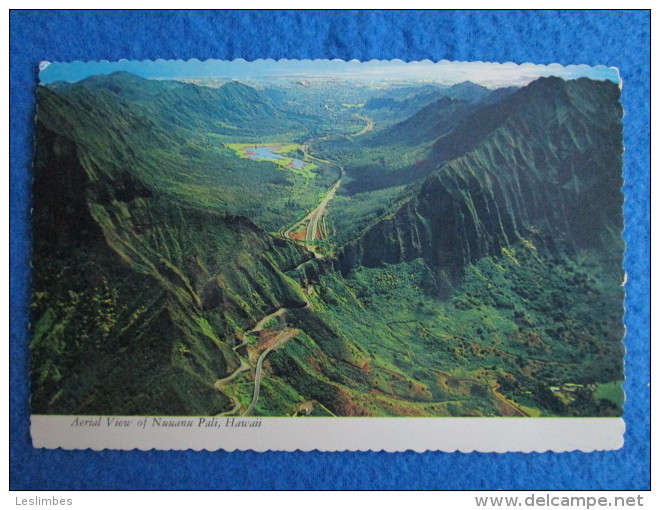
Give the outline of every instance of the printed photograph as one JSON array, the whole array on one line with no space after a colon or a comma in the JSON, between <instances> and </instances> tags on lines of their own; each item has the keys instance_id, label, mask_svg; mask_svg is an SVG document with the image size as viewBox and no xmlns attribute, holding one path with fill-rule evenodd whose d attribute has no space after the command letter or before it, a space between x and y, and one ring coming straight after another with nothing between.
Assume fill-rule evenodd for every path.
<instances>
[{"instance_id":1,"label":"printed photograph","mask_svg":"<svg viewBox=\"0 0 660 510\"><path fill-rule=\"evenodd\" d=\"M621 82L616 69L604 67L453 62L351 61L156 61L41 63L38 92L32 205L31 408L34 415L361 417L615 417L623 415L624 306Z\"/></svg>"}]
</instances>

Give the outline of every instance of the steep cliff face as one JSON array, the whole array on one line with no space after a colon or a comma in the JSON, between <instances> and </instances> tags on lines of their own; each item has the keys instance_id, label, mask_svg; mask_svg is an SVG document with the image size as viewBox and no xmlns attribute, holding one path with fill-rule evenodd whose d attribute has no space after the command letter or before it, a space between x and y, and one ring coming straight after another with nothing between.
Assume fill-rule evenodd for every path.
<instances>
[{"instance_id":1,"label":"steep cliff face","mask_svg":"<svg viewBox=\"0 0 660 510\"><path fill-rule=\"evenodd\" d=\"M74 84L58 83L48 86L54 90L63 93L85 95L89 98L90 91L95 98L106 96L114 96L134 105L138 104L163 123L193 129L208 129L210 124L216 133L230 132L240 129L242 133L255 133L267 135L276 125L300 129L299 121L276 107L264 93L238 82L229 82L217 88L201 87L191 84L174 81L148 80L122 71L106 75L92 76ZM89 103L90 109L94 107L94 101Z\"/></svg>"},{"instance_id":2,"label":"steep cliff face","mask_svg":"<svg viewBox=\"0 0 660 510\"><path fill-rule=\"evenodd\" d=\"M61 120L87 116L75 103L66 104L67 116L56 115L62 99L48 92L42 97L37 132L33 220L34 244L32 346L33 365L41 368L32 377L32 406L35 413L104 413L109 409L118 414L204 414L220 412L229 406L228 398L213 388L214 382L239 366L240 361L232 349L238 335L266 314L280 307L303 307L306 301L298 286L283 274L311 256L302 247L273 237L244 217L221 214L171 201L153 182L147 183L140 158L125 153L119 163L116 155L125 142L87 132L78 125L69 131ZM138 121L129 114L123 122Z\"/></svg>"},{"instance_id":3,"label":"steep cliff face","mask_svg":"<svg viewBox=\"0 0 660 510\"><path fill-rule=\"evenodd\" d=\"M280 212L272 229L259 211L293 192L291 187L276 180L276 165L250 166L217 141L215 117L231 118L220 110L203 113L205 106L221 97L245 125L259 122L258 94L242 85L231 84L219 92L119 75L40 90L35 166L32 331L32 406L35 413L211 415L246 410L253 395L255 359L284 327L298 335L269 354L256 413L292 416L311 406L322 415L499 415L513 412L491 389L498 385L521 400L550 414L592 413L603 406L560 407L546 386L572 381L591 385L621 380L620 315L621 136L618 90L613 84L547 79L475 104L447 100L425 107L418 116L393 128L400 136L382 149L366 143L343 139L345 151L361 151L362 168L331 154L323 156L347 167L341 190L375 213L347 230L348 245L335 235L322 242L316 253L270 232L287 223ZM250 364L220 390L213 383ZM260 336L244 334L262 321ZM279 121L284 113L266 111L267 117ZM414 149L406 153L405 136Z\"/></svg>"},{"instance_id":4,"label":"steep cliff face","mask_svg":"<svg viewBox=\"0 0 660 510\"><path fill-rule=\"evenodd\" d=\"M436 162L437 168L426 180L410 191L410 196L394 214L378 222L345 248L340 257L341 270L346 271L358 264L371 267L422 257L434 268L454 271L486 255L499 254L501 248L530 237L550 248L557 241L570 246L620 251L620 242L616 239L622 228L621 161L621 110L618 102L619 90L615 84L584 79L566 82L556 77L536 81L498 103L482 109L464 119L452 132L436 141L430 159Z\"/></svg>"},{"instance_id":5,"label":"steep cliff face","mask_svg":"<svg viewBox=\"0 0 660 510\"><path fill-rule=\"evenodd\" d=\"M422 108L410 117L394 125L379 132L365 143L372 146L383 145L412 145L434 140L450 131L458 121L476 108L471 102L444 97Z\"/></svg>"}]
</instances>

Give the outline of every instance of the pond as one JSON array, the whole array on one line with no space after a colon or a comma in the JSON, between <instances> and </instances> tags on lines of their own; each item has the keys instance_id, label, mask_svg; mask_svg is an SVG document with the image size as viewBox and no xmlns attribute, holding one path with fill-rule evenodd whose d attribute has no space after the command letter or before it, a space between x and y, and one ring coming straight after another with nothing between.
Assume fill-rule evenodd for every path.
<instances>
[{"instance_id":1,"label":"pond","mask_svg":"<svg viewBox=\"0 0 660 510\"><path fill-rule=\"evenodd\" d=\"M243 150L246 158L256 160L266 160L270 161L281 160L290 160L290 163L286 166L296 169L300 169L304 167L306 163L302 160L279 154L277 151L281 150L281 146L274 145L272 146L266 146L250 147Z\"/></svg>"}]
</instances>

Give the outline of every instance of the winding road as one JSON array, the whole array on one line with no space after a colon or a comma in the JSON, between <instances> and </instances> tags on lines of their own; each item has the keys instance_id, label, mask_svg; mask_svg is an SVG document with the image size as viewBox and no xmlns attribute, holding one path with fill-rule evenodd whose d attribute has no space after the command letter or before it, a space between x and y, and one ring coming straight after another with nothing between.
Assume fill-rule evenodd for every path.
<instances>
[{"instance_id":1,"label":"winding road","mask_svg":"<svg viewBox=\"0 0 660 510\"><path fill-rule=\"evenodd\" d=\"M252 412L258 400L259 396L263 365L264 360L269 353L285 344L288 341L296 337L300 332L300 330L288 328L279 333L273 344L262 352L257 361L255 368L255 372L253 396L251 402L248 407L241 415L246 416ZM243 342L233 348L235 352L239 348L247 344L247 336L253 333L260 332L269 321L274 318L280 316L286 312L287 308L282 307L263 317L257 322L253 328L243 333ZM237 377L241 372L248 371L252 366L239 356L240 361L240 365L233 373L226 377L217 380L214 384L215 389L221 391L223 387ZM241 406L235 398L230 397L234 404L232 409L217 416L224 416L231 415L239 411ZM311 304L307 300L304 306L296 308L303 310L310 308Z\"/></svg>"},{"instance_id":2,"label":"winding road","mask_svg":"<svg viewBox=\"0 0 660 510\"><path fill-rule=\"evenodd\" d=\"M226 384L238 376L240 373L249 369L250 365L246 363L243 359L240 359L240 364L238 368L230 375L224 378L218 380L214 383L214 387L219 390Z\"/></svg>"},{"instance_id":3,"label":"winding road","mask_svg":"<svg viewBox=\"0 0 660 510\"><path fill-rule=\"evenodd\" d=\"M284 237L295 240L291 234L294 230L308 222L306 230L305 243L325 238L319 229L319 223L327 211L327 206L335 196L345 174L345 170L343 166L335 162L318 158L309 153L310 144L315 140L311 139L301 144L301 149L305 157L319 162L336 166L340 172L339 178L323 198L316 208L299 221L283 232ZM278 334L273 344L262 352L257 361L255 371L253 396L249 405L241 415L246 416L251 414L259 398L264 360L270 352L280 347L299 334L300 330L288 328ZM233 347L234 352L248 344L247 337L253 333L260 332L267 323L272 319L280 316L286 312L286 308L282 307L261 318L253 328L243 333L243 342ZM240 365L232 374L215 382L214 386L218 391L234 379L242 372L249 370L252 366L239 357ZM359 133L350 136L359 136L373 129L374 123L372 119L357 114L355 115L368 123ZM229 415L239 411L241 406L235 398L230 397L234 404L234 408L221 414L221 416ZM312 247L308 247L316 259L322 257ZM301 309L310 308L311 304L307 301ZM328 139L329 135L317 139L317 141Z\"/></svg>"},{"instance_id":4,"label":"winding road","mask_svg":"<svg viewBox=\"0 0 660 510\"><path fill-rule=\"evenodd\" d=\"M278 338L273 345L262 352L258 359L255 370L254 388L252 401L246 410L242 414L242 416L249 416L257 402L259 397L262 374L262 368L264 360L271 351L278 348L289 340L297 336L301 332L298 330L287 330L289 331L284 331L278 335Z\"/></svg>"},{"instance_id":5,"label":"winding road","mask_svg":"<svg viewBox=\"0 0 660 510\"><path fill-rule=\"evenodd\" d=\"M357 133L352 134L351 136L355 137L360 136L365 134L373 129L375 124L373 120L371 118L358 114L352 114L356 117L366 122L367 123L365 127L360 131Z\"/></svg>"}]
</instances>

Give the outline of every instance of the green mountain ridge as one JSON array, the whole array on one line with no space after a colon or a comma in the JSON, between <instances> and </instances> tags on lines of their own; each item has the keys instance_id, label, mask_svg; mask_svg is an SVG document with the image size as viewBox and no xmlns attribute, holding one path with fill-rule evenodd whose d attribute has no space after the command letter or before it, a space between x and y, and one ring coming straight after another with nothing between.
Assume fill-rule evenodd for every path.
<instances>
[{"instance_id":1,"label":"green mountain ridge","mask_svg":"<svg viewBox=\"0 0 660 510\"><path fill-rule=\"evenodd\" d=\"M296 117L254 88L233 81L215 89L174 82L145 80L122 73L40 88L35 159L32 360L32 405L34 413L211 415L249 409L260 415L406 415L410 416L617 415L621 404L598 398L600 385L622 380L621 309L621 113L617 86L586 80L543 79L476 105L445 98L424 106L408 120L361 136L341 135L307 143L318 164L311 179L300 179L269 163L240 159L226 143L301 141L324 127L312 116ZM336 180L340 162L347 172L337 197L328 205L327 230L343 232L312 243L288 239L281 232L313 207ZM283 343L266 358L259 401L251 404L256 358L275 340ZM364 196L364 213L347 229L340 222Z\"/></svg>"},{"instance_id":2,"label":"green mountain ridge","mask_svg":"<svg viewBox=\"0 0 660 510\"><path fill-rule=\"evenodd\" d=\"M52 155L46 163L49 173L38 165L34 196L35 255L34 282L35 294L34 315L41 318L34 325L32 361L70 368L64 380L61 368L33 375L33 408L39 413L63 408L79 414L100 413L110 407L120 414L183 414L208 412L209 406L220 411L228 401L208 384L208 378L220 378L240 363L231 349L233 338L264 314L284 304L304 307L305 300L281 272L302 262L309 256L295 245L275 239L246 219L173 204L156 190L150 191L128 174L101 176L88 167L71 140L41 127L37 140L38 147ZM87 402L74 401L76 395L102 393L104 397ZM94 358L96 362L79 366L77 360ZM122 387L137 388L128 399ZM88 387L94 381L103 381L101 387ZM120 194L117 190L131 190L131 194ZM69 338L77 338L72 347Z\"/></svg>"},{"instance_id":3,"label":"green mountain ridge","mask_svg":"<svg viewBox=\"0 0 660 510\"><path fill-rule=\"evenodd\" d=\"M367 142L376 145L397 144L406 145L435 140L453 129L456 123L474 108L470 102L444 97L424 107L411 117L379 132Z\"/></svg>"},{"instance_id":4,"label":"green mountain ridge","mask_svg":"<svg viewBox=\"0 0 660 510\"><path fill-rule=\"evenodd\" d=\"M404 112L411 115L431 103L444 98L469 102L478 102L489 96L492 92L486 87L468 81L448 86L427 85L415 87L402 87L386 90L365 103L365 108L369 110L376 110L383 109Z\"/></svg>"},{"instance_id":5,"label":"green mountain ridge","mask_svg":"<svg viewBox=\"0 0 660 510\"><path fill-rule=\"evenodd\" d=\"M621 205L621 110L618 104L618 90L615 85L588 81L566 82L559 79L541 79L511 97L496 105L469 114L449 133L436 141L428 163L439 165L391 218L376 224L365 235L363 240L348 245L345 255L350 264L371 265L380 261L394 262L431 254L425 257L434 268L461 268L483 256L497 254L503 247L526 238L533 231L545 231L583 247L602 248L615 241L610 235L596 239L598 232L620 232L622 228ZM610 116L593 116L596 101L610 103ZM556 104L544 111L538 111L536 106L542 97L548 99L549 91ZM620 250L620 240L614 251Z\"/></svg>"},{"instance_id":6,"label":"green mountain ridge","mask_svg":"<svg viewBox=\"0 0 660 510\"><path fill-rule=\"evenodd\" d=\"M217 88L203 87L181 82L161 80L148 80L122 71L105 76L92 76L74 84L55 84L47 86L54 90L61 90L69 94L73 91L81 89L91 90L95 92L106 91L132 103L136 103L147 109L163 123L191 129L197 129L211 125L217 133L226 134L239 129L254 136L270 133L274 131L284 131L282 124L288 129L301 129L301 124L273 105L268 96L253 88L236 81L230 81Z\"/></svg>"}]
</instances>

